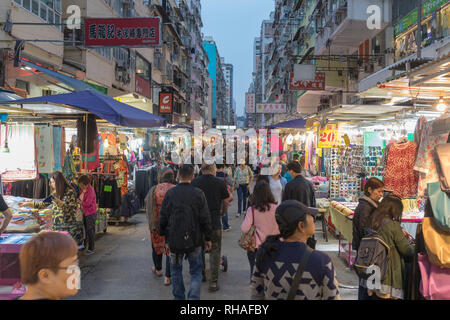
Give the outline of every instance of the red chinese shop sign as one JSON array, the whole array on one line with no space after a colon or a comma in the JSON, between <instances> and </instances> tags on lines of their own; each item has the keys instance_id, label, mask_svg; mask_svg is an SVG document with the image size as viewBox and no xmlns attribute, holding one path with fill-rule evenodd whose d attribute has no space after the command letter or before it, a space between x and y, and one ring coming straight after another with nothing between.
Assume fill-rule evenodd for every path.
<instances>
[{"instance_id":1,"label":"red chinese shop sign","mask_svg":"<svg viewBox=\"0 0 450 320\"><path fill-rule=\"evenodd\" d=\"M85 46L117 46L140 47L157 46L161 45L161 21L159 17L153 17L149 18L104 18L84 19Z\"/></svg>"},{"instance_id":2,"label":"red chinese shop sign","mask_svg":"<svg viewBox=\"0 0 450 320\"><path fill-rule=\"evenodd\" d=\"M171 93L160 93L159 97L160 111L161 114L168 114L172 113L173 101L173 94Z\"/></svg>"},{"instance_id":3,"label":"red chinese shop sign","mask_svg":"<svg viewBox=\"0 0 450 320\"><path fill-rule=\"evenodd\" d=\"M325 90L325 73L316 73L315 80L311 81L304 80L300 81L295 81L294 78L294 73L290 73L290 76L289 89L293 91L304 90Z\"/></svg>"}]
</instances>

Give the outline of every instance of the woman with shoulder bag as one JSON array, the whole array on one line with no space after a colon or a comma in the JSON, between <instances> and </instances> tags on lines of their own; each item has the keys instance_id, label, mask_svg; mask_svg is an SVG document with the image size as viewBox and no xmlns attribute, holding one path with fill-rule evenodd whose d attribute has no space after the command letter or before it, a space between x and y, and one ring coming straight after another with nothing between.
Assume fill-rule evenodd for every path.
<instances>
[{"instance_id":1,"label":"woman with shoulder bag","mask_svg":"<svg viewBox=\"0 0 450 320\"><path fill-rule=\"evenodd\" d=\"M388 259L388 267L385 278L381 282L381 288L377 289L367 290L367 294L374 299L404 299L404 294L406 286L406 271L404 258L409 257L413 257L415 250L413 245L411 245L407 238L408 234L403 230L400 224L403 211L403 204L400 198L393 196L388 196L382 200L378 208L373 213L371 221L371 227L380 235L390 248ZM361 285L367 288L367 283L362 279Z\"/></svg>"},{"instance_id":2,"label":"woman with shoulder bag","mask_svg":"<svg viewBox=\"0 0 450 320\"><path fill-rule=\"evenodd\" d=\"M247 251L248 260L249 260L251 274L253 273L253 269L255 262L256 253L258 248L265 240L269 236L278 234L279 232L278 226L275 219L275 212L277 207L277 203L272 194L269 184L264 181L260 181L255 186L253 193L250 198L250 206L247 211L245 218L241 226L241 230L244 234L250 231L251 227L254 226L256 230L255 234L256 238L255 251Z\"/></svg>"}]
</instances>

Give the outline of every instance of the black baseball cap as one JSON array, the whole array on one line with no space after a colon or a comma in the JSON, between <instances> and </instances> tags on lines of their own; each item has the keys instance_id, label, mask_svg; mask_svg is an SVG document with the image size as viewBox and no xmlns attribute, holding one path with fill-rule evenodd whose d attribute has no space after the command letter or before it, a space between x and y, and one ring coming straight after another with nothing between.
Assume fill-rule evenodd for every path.
<instances>
[{"instance_id":1,"label":"black baseball cap","mask_svg":"<svg viewBox=\"0 0 450 320\"><path fill-rule=\"evenodd\" d=\"M309 214L314 217L319 213L317 209L310 208L300 202L296 200L286 200L279 205L276 210L276 215L281 217L288 225L292 224L297 223L302 220L304 220L305 214Z\"/></svg>"}]
</instances>

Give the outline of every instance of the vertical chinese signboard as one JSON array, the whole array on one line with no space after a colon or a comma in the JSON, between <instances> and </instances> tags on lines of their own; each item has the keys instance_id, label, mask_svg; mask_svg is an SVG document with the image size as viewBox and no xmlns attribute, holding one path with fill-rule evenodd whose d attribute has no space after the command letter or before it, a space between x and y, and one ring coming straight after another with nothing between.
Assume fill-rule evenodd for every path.
<instances>
[{"instance_id":1,"label":"vertical chinese signboard","mask_svg":"<svg viewBox=\"0 0 450 320\"><path fill-rule=\"evenodd\" d=\"M162 91L159 95L159 99L160 111L161 114L170 114L172 113L173 105L173 94L171 93L162 93Z\"/></svg>"},{"instance_id":2,"label":"vertical chinese signboard","mask_svg":"<svg viewBox=\"0 0 450 320\"><path fill-rule=\"evenodd\" d=\"M161 21L159 17L152 17L150 18L104 18L84 19L85 46L89 47L98 46L119 46L136 47L161 46Z\"/></svg>"},{"instance_id":3,"label":"vertical chinese signboard","mask_svg":"<svg viewBox=\"0 0 450 320\"><path fill-rule=\"evenodd\" d=\"M318 148L332 148L338 145L339 143L339 128L337 124L328 124L324 129L319 131L319 141Z\"/></svg>"},{"instance_id":4,"label":"vertical chinese signboard","mask_svg":"<svg viewBox=\"0 0 450 320\"><path fill-rule=\"evenodd\" d=\"M325 90L325 73L316 73L315 80L311 81L307 80L294 81L294 73L290 73L289 91L290 90L294 91L303 90Z\"/></svg>"},{"instance_id":5,"label":"vertical chinese signboard","mask_svg":"<svg viewBox=\"0 0 450 320\"><path fill-rule=\"evenodd\" d=\"M246 113L255 113L256 103L255 98L256 100L255 93L246 93Z\"/></svg>"}]
</instances>

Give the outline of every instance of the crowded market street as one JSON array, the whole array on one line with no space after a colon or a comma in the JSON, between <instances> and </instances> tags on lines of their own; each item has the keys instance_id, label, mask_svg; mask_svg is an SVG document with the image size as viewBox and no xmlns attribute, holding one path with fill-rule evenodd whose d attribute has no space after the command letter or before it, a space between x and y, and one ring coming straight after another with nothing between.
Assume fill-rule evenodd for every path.
<instances>
[{"instance_id":1,"label":"crowded market street","mask_svg":"<svg viewBox=\"0 0 450 320\"><path fill-rule=\"evenodd\" d=\"M172 300L171 288L163 285L163 279L156 276L150 271L152 265L150 236L145 214L141 213L135 216L122 226L109 226L107 233L99 235L96 244L96 254L88 257L80 256L80 265L82 273L81 289L78 294L70 299L77 300L91 299L100 300ZM220 271L219 278L221 288L218 292L212 293L208 292L206 282L202 285L201 300L249 300L251 292L249 284L249 269L246 254L237 244L240 234L240 228L243 218L237 218L231 215L230 220L231 230L223 233L222 248L222 254L227 256L229 265L227 272ZM337 239L330 239L327 243L323 238L320 223L316 223L316 230L317 248L327 253L331 258L335 266L338 280L341 287L341 298L347 300L357 300L358 279L355 273L347 268L345 260L337 255ZM237 208L237 201L234 201L229 212L235 212ZM188 267L185 267L185 279L188 279Z\"/></svg>"}]
</instances>

